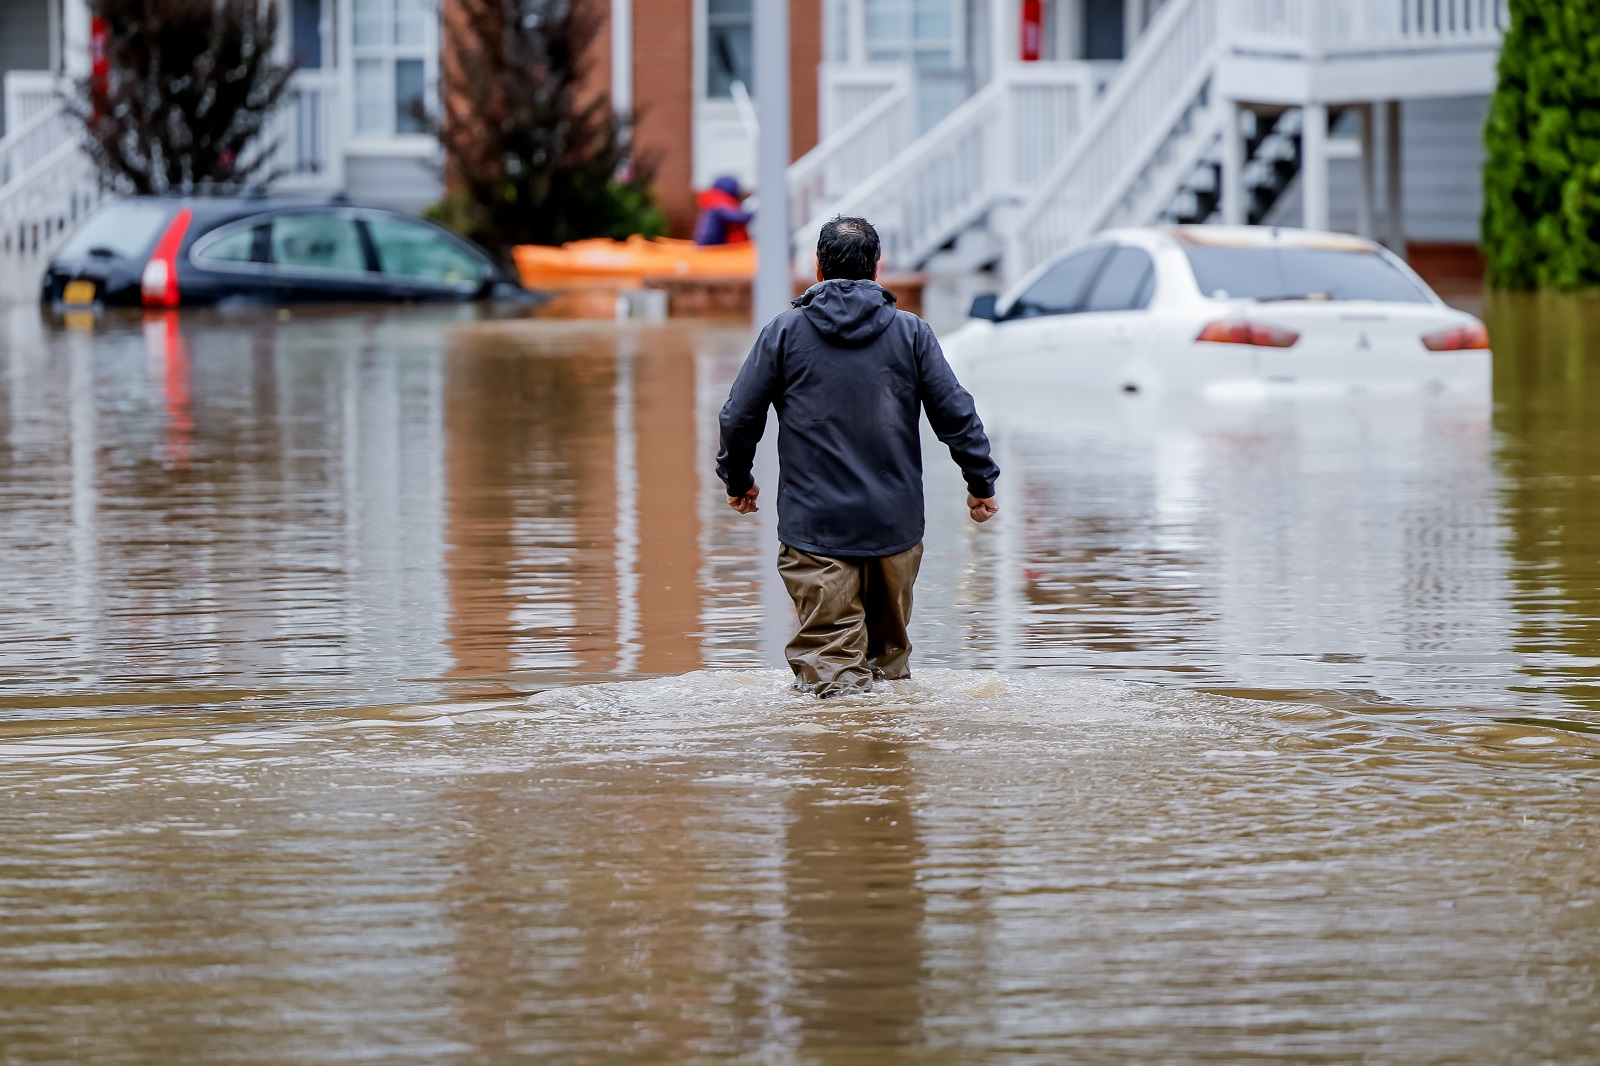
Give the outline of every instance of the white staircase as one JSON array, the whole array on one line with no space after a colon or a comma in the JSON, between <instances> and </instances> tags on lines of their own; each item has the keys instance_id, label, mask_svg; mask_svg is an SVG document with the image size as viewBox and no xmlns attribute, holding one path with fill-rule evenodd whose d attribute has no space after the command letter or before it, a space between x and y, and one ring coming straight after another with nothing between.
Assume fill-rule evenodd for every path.
<instances>
[{"instance_id":1,"label":"white staircase","mask_svg":"<svg viewBox=\"0 0 1600 1066\"><path fill-rule=\"evenodd\" d=\"M1004 72L935 127L913 140L906 136L913 101L881 99L872 120L830 139L796 165L790 176L797 269L805 274L818 227L834 213L865 215L878 225L889 269L917 269L967 228L979 222L1003 242L1003 272L1013 280L1064 247L1110 226L1151 224L1216 202L1227 123L1252 120L1240 109L1259 108L1271 116L1296 108L1492 92L1500 39L1509 22L1506 0L1166 0L1102 93L1089 64L1026 64ZM1292 138L1298 162L1298 115L1258 149L1281 152ZM1263 161L1248 160L1240 179L1248 192ZM881 132L873 123L893 121L893 131ZM831 166L831 180L816 176Z\"/></svg>"},{"instance_id":2,"label":"white staircase","mask_svg":"<svg viewBox=\"0 0 1600 1066\"><path fill-rule=\"evenodd\" d=\"M31 113L0 139L0 262L25 262L45 257L52 253L76 223L105 196L95 176L92 165L78 143L77 121L65 111L59 96L52 91L24 111ZM16 111L17 92L6 93Z\"/></svg>"},{"instance_id":3,"label":"white staircase","mask_svg":"<svg viewBox=\"0 0 1600 1066\"><path fill-rule=\"evenodd\" d=\"M1011 225L1004 266L1008 277L1020 276L1048 256L1106 225L1140 225L1158 216L1219 135L1224 110L1210 89L1222 55L1221 0L1169 0L1137 43L1081 133L1031 191Z\"/></svg>"},{"instance_id":4,"label":"white staircase","mask_svg":"<svg viewBox=\"0 0 1600 1066\"><path fill-rule=\"evenodd\" d=\"M1032 64L1001 74L920 137L914 137L915 105L909 85L891 90L792 166L788 175L797 272L808 274L817 232L836 213L871 218L882 239L884 260L892 270L916 266L975 222L1020 200L1025 190L1044 175L1081 126L1101 77L1094 65L1082 63Z\"/></svg>"}]
</instances>

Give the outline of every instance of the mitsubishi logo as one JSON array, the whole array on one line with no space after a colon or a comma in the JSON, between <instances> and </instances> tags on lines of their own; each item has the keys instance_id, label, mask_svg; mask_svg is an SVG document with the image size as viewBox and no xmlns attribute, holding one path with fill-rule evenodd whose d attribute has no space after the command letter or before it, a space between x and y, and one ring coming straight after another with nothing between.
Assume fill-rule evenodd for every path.
<instances>
[{"instance_id":1,"label":"mitsubishi logo","mask_svg":"<svg viewBox=\"0 0 1600 1066\"><path fill-rule=\"evenodd\" d=\"M1364 331L1359 334L1359 338L1356 345L1356 350L1371 350L1371 345L1367 335Z\"/></svg>"}]
</instances>

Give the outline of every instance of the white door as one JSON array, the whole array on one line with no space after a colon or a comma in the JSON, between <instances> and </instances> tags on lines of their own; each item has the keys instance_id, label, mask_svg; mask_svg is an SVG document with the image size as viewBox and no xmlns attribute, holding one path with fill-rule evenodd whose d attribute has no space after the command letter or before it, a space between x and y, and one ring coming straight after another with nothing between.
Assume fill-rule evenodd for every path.
<instances>
[{"instance_id":1,"label":"white door","mask_svg":"<svg viewBox=\"0 0 1600 1066\"><path fill-rule=\"evenodd\" d=\"M992 332L991 349L975 366L974 378L1015 390L1019 387L1034 388L1044 397L1053 389L1080 386L1093 378L1093 359L1086 356L1096 346L1093 338L1084 333L1083 300L1111 248L1099 243L1070 254L1044 272L1012 302Z\"/></svg>"}]
</instances>

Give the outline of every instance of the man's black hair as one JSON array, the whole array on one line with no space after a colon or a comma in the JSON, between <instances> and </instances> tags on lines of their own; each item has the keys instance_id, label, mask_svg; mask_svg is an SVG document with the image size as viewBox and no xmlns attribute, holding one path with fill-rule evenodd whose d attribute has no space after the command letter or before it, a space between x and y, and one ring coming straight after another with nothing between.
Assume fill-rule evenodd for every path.
<instances>
[{"instance_id":1,"label":"man's black hair","mask_svg":"<svg viewBox=\"0 0 1600 1066\"><path fill-rule=\"evenodd\" d=\"M845 279L858 280L871 279L875 274L880 252L880 242L877 232L867 220L857 217L837 216L822 226L817 245L817 261L823 280Z\"/></svg>"}]
</instances>

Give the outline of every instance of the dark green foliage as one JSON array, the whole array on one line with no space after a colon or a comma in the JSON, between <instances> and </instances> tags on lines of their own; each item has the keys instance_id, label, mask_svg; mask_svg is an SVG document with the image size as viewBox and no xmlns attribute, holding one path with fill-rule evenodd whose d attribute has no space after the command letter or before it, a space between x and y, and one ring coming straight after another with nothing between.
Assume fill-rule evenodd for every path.
<instances>
[{"instance_id":1,"label":"dark green foliage","mask_svg":"<svg viewBox=\"0 0 1600 1066\"><path fill-rule=\"evenodd\" d=\"M1565 0L1510 0L1512 22L1499 61L1499 84L1491 105L1485 133L1484 202L1482 234L1490 284L1496 288L1570 290L1600 286L1600 3Z\"/></svg>"},{"instance_id":2,"label":"dark green foliage","mask_svg":"<svg viewBox=\"0 0 1600 1066\"><path fill-rule=\"evenodd\" d=\"M261 139L266 121L285 95L292 69L271 60L279 25L277 4L262 5L255 0L93 0L92 11L109 23L109 75L101 85L84 78L69 106L85 125L88 150L103 175L117 188L137 194L187 193L206 188L227 188L273 180L269 148Z\"/></svg>"},{"instance_id":3,"label":"dark green foliage","mask_svg":"<svg viewBox=\"0 0 1600 1066\"><path fill-rule=\"evenodd\" d=\"M433 126L446 152L448 195L428 214L502 256L516 244L556 244L589 237L622 238L635 233L656 235L664 231L664 219L649 189L649 166L629 157L629 118L615 114L604 94L582 95L580 88L599 25L595 12L601 5L573 0L456 0L447 9L440 86L445 118Z\"/></svg>"}]
</instances>

